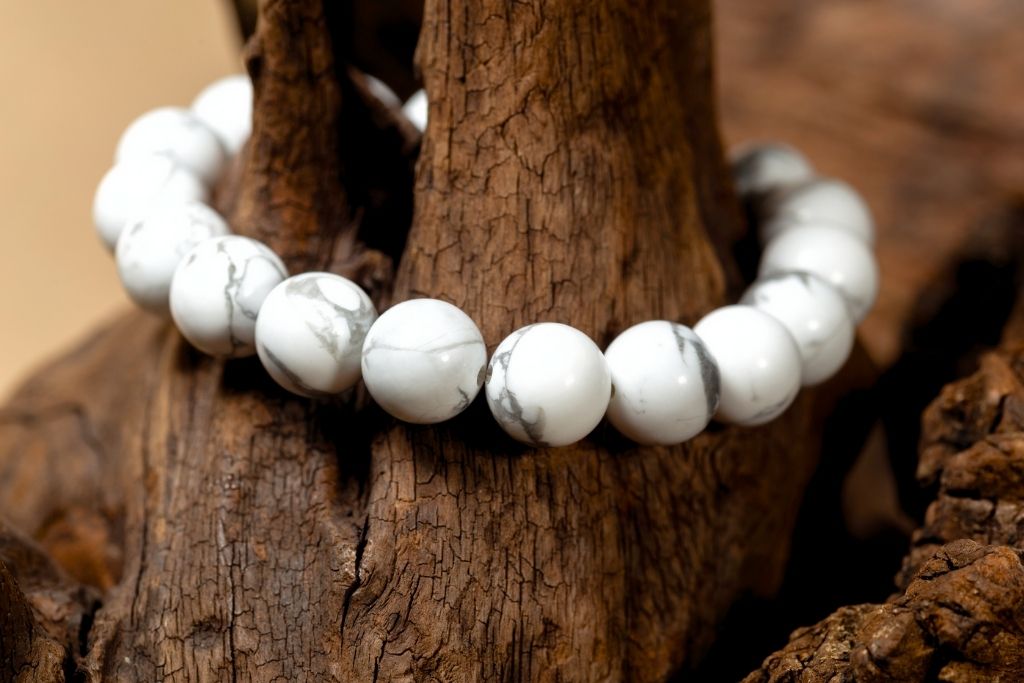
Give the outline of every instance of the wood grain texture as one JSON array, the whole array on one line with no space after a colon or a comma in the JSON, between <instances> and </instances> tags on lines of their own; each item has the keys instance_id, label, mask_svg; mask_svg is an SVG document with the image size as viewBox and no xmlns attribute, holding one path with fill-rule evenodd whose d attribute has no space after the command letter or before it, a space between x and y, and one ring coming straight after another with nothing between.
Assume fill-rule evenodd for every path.
<instances>
[{"instance_id":1,"label":"wood grain texture","mask_svg":"<svg viewBox=\"0 0 1024 683\"><path fill-rule=\"evenodd\" d=\"M603 429L575 448L527 450L502 436L480 402L452 424L429 428L399 426L356 395L325 402L299 400L274 387L253 359L224 363L199 356L164 324L135 314L118 321L27 384L0 416L0 505L77 579L104 589L79 665L86 680L580 680L662 680L693 663L714 637L715 626L739 592L771 592L780 579L799 499L818 457L820 425L833 400L808 394L780 420L762 429L715 429L681 448L636 448ZM238 231L270 242L294 271L320 267L355 278L379 301L429 295L453 301L478 320L490 348L526 321L556 319L576 325L603 344L628 324L657 316L692 323L739 285L727 248L743 232L719 146L711 78L709 6L702 0L592 3L434 1L427 4L418 61L434 106L415 177L415 213L409 234L415 142L411 129L370 97L350 67L344 6L268 0L247 55L256 93L253 138L216 197Z\"/></svg>"},{"instance_id":2,"label":"wood grain texture","mask_svg":"<svg viewBox=\"0 0 1024 683\"><path fill-rule=\"evenodd\" d=\"M17 683L41 683L64 679L65 672L74 672L76 657L80 655L84 646L81 634L87 634L96 605L97 593L76 582L59 569L40 547L5 524L0 523L0 640L0 679Z\"/></svg>"},{"instance_id":3,"label":"wood grain texture","mask_svg":"<svg viewBox=\"0 0 1024 683\"><path fill-rule=\"evenodd\" d=\"M761 669L745 678L743 683L777 683L801 681L836 681L866 683L933 681L967 682L974 681L1015 681L1024 676L1024 630L1021 626L1024 601L1024 568L1021 551L998 545L987 546L965 539L945 545L921 566L903 594L885 604L844 607L820 623L796 631L785 649L768 657Z\"/></svg>"}]
</instances>

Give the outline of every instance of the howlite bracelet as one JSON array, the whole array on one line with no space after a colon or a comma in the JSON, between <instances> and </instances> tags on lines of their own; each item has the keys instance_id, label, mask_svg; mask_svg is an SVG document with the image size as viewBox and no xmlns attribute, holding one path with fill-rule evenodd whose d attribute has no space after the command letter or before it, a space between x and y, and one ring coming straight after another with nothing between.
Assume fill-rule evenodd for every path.
<instances>
[{"instance_id":1,"label":"howlite bracelet","mask_svg":"<svg viewBox=\"0 0 1024 683\"><path fill-rule=\"evenodd\" d=\"M585 333L561 323L543 322L516 329L497 345L488 363L485 341L473 320L454 305L433 298L399 302L379 316L367 293L350 280L331 273L303 273L290 277L282 260L262 242L232 234L226 221L204 202L228 159L242 147L250 132L252 89L245 76L232 76L208 86L189 109L165 107L145 114L130 125L119 142L114 166L99 183L92 212L100 239L114 251L119 276L129 296L143 309L171 317L183 336L199 350L219 358L258 355L268 374L287 391L312 398L345 392L362 379L370 395L386 411L402 421L429 425L462 413L484 387L487 404L498 423L512 437L535 446L560 447L584 438L605 416L622 434L642 444L672 445L694 437L713 419L752 427L773 420L790 405L801 387L823 382L839 370L851 351L856 327L877 296L878 270L871 249L875 229L865 202L844 182L817 177L807 159L789 147L773 144L750 147L733 158L733 169L739 194L755 207L764 248L758 277L738 303L710 312L691 329L674 321L646 321L630 327L615 338L604 353ZM427 123L428 98L420 91L403 108L421 130ZM398 103L381 82L370 82L373 93Z\"/></svg>"}]
</instances>

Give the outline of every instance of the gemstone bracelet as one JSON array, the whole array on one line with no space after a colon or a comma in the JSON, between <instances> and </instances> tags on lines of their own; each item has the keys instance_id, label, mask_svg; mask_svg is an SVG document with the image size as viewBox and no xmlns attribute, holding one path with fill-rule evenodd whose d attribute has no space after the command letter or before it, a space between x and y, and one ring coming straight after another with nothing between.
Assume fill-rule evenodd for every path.
<instances>
[{"instance_id":1,"label":"gemstone bracelet","mask_svg":"<svg viewBox=\"0 0 1024 683\"><path fill-rule=\"evenodd\" d=\"M206 204L211 186L250 135L253 90L246 76L222 78L205 89L188 109L168 107L146 113L128 127L118 143L115 164L99 183L92 211L101 240L114 252L119 276L130 298L147 311L170 316L184 337L199 350L219 358L258 355L268 373L286 390L313 398L345 392L362 379L371 396L384 410L402 421L422 424L442 422L462 412L483 388L492 414L508 435L542 448L567 445L584 438L605 416L622 434L639 443L665 445L681 443L703 430L712 419L751 427L773 420L791 404L801 387L821 383L839 370L851 351L856 326L868 312L878 292L878 271L871 249L874 222L864 201L846 183L818 177L804 157L788 146L770 144L750 147L733 157L734 176L741 196L756 208L764 248L758 278L737 304L716 309L690 328L669 320L647 321L624 330L603 353L586 334L567 325L546 321L515 330L498 345L488 362L485 341L473 320L456 306L437 299L414 299L396 304L379 316L369 296L354 282L332 273L312 272L290 276L280 258L262 242L232 234L226 221ZM402 109L416 126L426 126L427 98L420 91ZM381 82L370 81L371 90L383 100L399 102Z\"/></svg>"}]
</instances>

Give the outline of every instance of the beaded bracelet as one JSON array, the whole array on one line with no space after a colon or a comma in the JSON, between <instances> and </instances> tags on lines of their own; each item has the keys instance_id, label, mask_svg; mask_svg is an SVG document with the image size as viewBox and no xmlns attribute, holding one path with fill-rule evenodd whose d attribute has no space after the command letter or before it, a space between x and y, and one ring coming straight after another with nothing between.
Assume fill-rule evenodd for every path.
<instances>
[{"instance_id":1,"label":"beaded bracelet","mask_svg":"<svg viewBox=\"0 0 1024 683\"><path fill-rule=\"evenodd\" d=\"M473 320L453 304L431 298L399 302L379 316L367 294L352 281L331 273L312 272L291 276L277 254L257 240L231 234L226 221L204 202L228 158L242 147L250 132L253 90L246 76L230 76L207 87L189 108L161 108L143 115L127 128L117 146L116 163L99 184L92 209L100 238L114 252L120 279L129 295L141 308L171 317L183 336L199 350L219 358L257 355L272 378L288 391L313 398L348 391L362 378L370 395L384 410L403 421L422 424L442 422L462 412L484 387L487 403L500 426L515 439L537 446L564 446L585 437L605 416L621 433L640 444L680 444L703 430L712 418L749 427L773 420L789 406L801 387L823 382L841 368L852 348L855 326L867 314L877 294L878 269L871 251L873 220L863 200L846 183L817 177L807 160L792 148L775 144L750 147L732 159L739 194L756 207L764 249L757 279L738 303L710 312L691 329L671 321L647 321L624 330L603 353L585 333L564 324L543 321L514 331L497 346L488 363L485 341ZM426 96L420 91L402 109L416 126L426 125ZM371 88L380 98L398 102L382 83L370 81Z\"/></svg>"}]
</instances>

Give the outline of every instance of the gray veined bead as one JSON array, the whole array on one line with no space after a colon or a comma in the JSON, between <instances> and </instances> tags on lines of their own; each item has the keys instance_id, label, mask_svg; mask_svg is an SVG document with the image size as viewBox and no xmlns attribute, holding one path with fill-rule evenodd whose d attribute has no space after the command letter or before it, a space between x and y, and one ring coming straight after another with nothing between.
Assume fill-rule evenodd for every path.
<instances>
[{"instance_id":1,"label":"gray veined bead","mask_svg":"<svg viewBox=\"0 0 1024 683\"><path fill-rule=\"evenodd\" d=\"M510 335L496 348L489 365L485 387L488 406L501 427L513 438L537 446L565 446L580 440L596 427L607 409L611 391L611 377L605 358L593 341L580 330L558 323L539 323L521 328Z\"/></svg>"},{"instance_id":2,"label":"gray veined bead","mask_svg":"<svg viewBox=\"0 0 1024 683\"><path fill-rule=\"evenodd\" d=\"M398 419L417 424L437 423L451 418L465 410L480 391L487 359L486 349L482 335L473 320L456 306L437 299L414 299L397 304L382 314L369 331L362 350L362 373L367 389L380 406Z\"/></svg>"},{"instance_id":3,"label":"gray veined bead","mask_svg":"<svg viewBox=\"0 0 1024 683\"><path fill-rule=\"evenodd\" d=\"M243 236L229 235L202 241L188 253L175 270L170 289L170 307L172 317L182 335L196 348L211 355L223 357L244 357L254 354L255 330L257 315L265 299L272 289L288 276L286 268L274 252L261 242Z\"/></svg>"},{"instance_id":4,"label":"gray veined bead","mask_svg":"<svg viewBox=\"0 0 1024 683\"><path fill-rule=\"evenodd\" d=\"M366 335L377 316L372 301L360 287L346 278L331 273L311 272L290 277L276 286L263 303L256 321L255 334L256 350L265 368L278 384L296 394L313 397L340 393L354 386L360 378L360 359Z\"/></svg>"},{"instance_id":5,"label":"gray veined bead","mask_svg":"<svg viewBox=\"0 0 1024 683\"><path fill-rule=\"evenodd\" d=\"M647 321L628 328L611 343L605 353L615 389L607 413L608 420L627 437L641 444L656 445L672 445L688 440L704 429L717 410L720 394L718 368L703 342L690 328L670 321Z\"/></svg>"},{"instance_id":6,"label":"gray veined bead","mask_svg":"<svg viewBox=\"0 0 1024 683\"><path fill-rule=\"evenodd\" d=\"M853 345L855 333L854 324L849 309L840 292L817 276L807 273L782 273L756 281L741 298L741 303L752 306L769 314L783 324L796 341L802 360L802 385L809 386L825 381L840 369L848 357Z\"/></svg>"},{"instance_id":7,"label":"gray veined bead","mask_svg":"<svg viewBox=\"0 0 1024 683\"><path fill-rule=\"evenodd\" d=\"M737 190L744 199L756 199L813 178L815 174L813 167L802 154L788 145L777 143L762 143L741 147L732 156L732 168Z\"/></svg>"},{"instance_id":8,"label":"gray veined bead","mask_svg":"<svg viewBox=\"0 0 1024 683\"><path fill-rule=\"evenodd\" d=\"M695 325L694 330L715 360L719 370L721 394L717 418L725 422L751 426L763 424L782 414L795 398L801 385L801 358L795 341L783 325L770 315L753 307L742 305L731 305L712 311Z\"/></svg>"}]
</instances>

